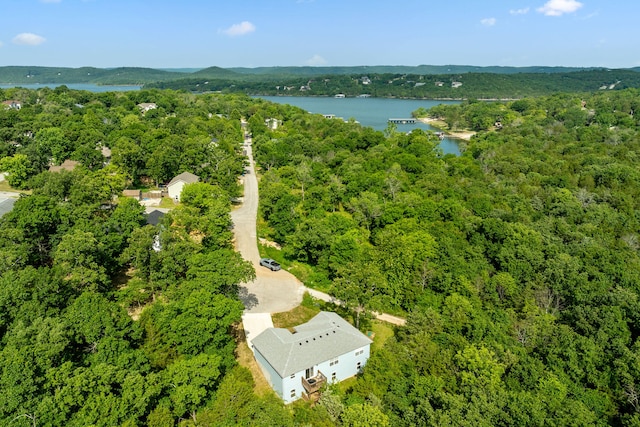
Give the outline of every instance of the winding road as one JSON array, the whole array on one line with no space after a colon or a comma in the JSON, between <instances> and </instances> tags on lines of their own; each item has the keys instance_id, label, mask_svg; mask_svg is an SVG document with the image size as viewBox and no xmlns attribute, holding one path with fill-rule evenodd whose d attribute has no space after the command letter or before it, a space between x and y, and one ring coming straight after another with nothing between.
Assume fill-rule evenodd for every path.
<instances>
[{"instance_id":1,"label":"winding road","mask_svg":"<svg viewBox=\"0 0 640 427\"><path fill-rule=\"evenodd\" d=\"M240 289L240 298L245 306L245 314L243 318L245 325L245 330L251 329L247 336L250 341L249 335L255 335L265 328L271 326L270 314L288 311L300 305L305 292L318 299L339 304L338 300L327 294L306 287L294 276L286 270L281 270L274 272L259 265L260 256L257 244L257 234L256 225L259 199L258 184L255 168L250 137L246 137L243 147L249 160L249 165L243 178L244 194L241 205L230 213L234 225L235 247L244 259L252 263L256 272L256 277L254 281L241 284ZM380 319L398 325L403 325L405 321L400 318L386 314L375 314ZM247 328L247 324L253 321L257 323L255 327Z\"/></svg>"},{"instance_id":2,"label":"winding road","mask_svg":"<svg viewBox=\"0 0 640 427\"><path fill-rule=\"evenodd\" d=\"M274 272L259 265L260 257L257 245L257 237L256 224L258 208L258 184L252 152L251 141L247 136L244 145L250 164L244 177L244 195L242 205L230 213L234 224L235 246L244 259L252 263L256 272L256 279L252 282L241 284L240 297L245 306L245 313L272 313L288 311L298 306L306 289L296 277L284 270Z\"/></svg>"}]
</instances>

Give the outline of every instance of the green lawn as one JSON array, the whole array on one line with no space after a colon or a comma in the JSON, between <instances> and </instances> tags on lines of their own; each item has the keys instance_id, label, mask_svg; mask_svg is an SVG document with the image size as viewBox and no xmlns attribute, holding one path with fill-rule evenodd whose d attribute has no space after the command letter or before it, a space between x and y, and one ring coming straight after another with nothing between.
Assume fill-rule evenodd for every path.
<instances>
[{"instance_id":1,"label":"green lawn","mask_svg":"<svg viewBox=\"0 0 640 427\"><path fill-rule=\"evenodd\" d=\"M393 327L386 323L379 320L371 320L371 331L375 334L373 338L373 343L371 348L373 352L380 349L385 345L386 341L394 335Z\"/></svg>"},{"instance_id":2,"label":"green lawn","mask_svg":"<svg viewBox=\"0 0 640 427\"><path fill-rule=\"evenodd\" d=\"M32 190L20 190L12 188L6 180L4 180L0 182L0 191L12 192L19 193L30 194Z\"/></svg>"}]
</instances>

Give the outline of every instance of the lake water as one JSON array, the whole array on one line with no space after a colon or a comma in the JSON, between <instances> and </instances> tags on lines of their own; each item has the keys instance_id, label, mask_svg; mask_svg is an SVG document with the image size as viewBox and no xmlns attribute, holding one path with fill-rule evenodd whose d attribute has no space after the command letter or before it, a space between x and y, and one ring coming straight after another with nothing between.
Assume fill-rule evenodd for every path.
<instances>
[{"instance_id":1,"label":"lake water","mask_svg":"<svg viewBox=\"0 0 640 427\"><path fill-rule=\"evenodd\" d=\"M259 98L282 104L288 104L302 108L308 112L322 114L332 114L347 120L353 118L364 126L368 126L378 130L386 129L389 118L411 118L411 113L421 107L428 108L441 104L459 104L459 101L443 101L373 98L348 98L314 97L276 96L260 96ZM440 146L445 154L461 154L456 140L451 138L445 138L441 141ZM424 123L418 122L414 124L397 124L397 131L408 132L416 128L435 131L436 129Z\"/></svg>"},{"instance_id":2,"label":"lake water","mask_svg":"<svg viewBox=\"0 0 640 427\"><path fill-rule=\"evenodd\" d=\"M260 96L260 98L277 103L288 104L302 108L312 113L325 114L332 114L347 120L353 118L364 126L368 126L381 131L387 128L389 118L411 118L411 113L421 107L428 108L441 104L459 104L459 101L443 101L400 99L372 98L295 97L291 96ZM96 92L119 91L131 91L138 90L142 87L138 85L100 85L84 83L70 83L65 85L70 89ZM439 144L445 154L460 154L457 139L445 138ZM420 122L413 124L397 124L397 131L408 132L416 128L436 131L437 129ZM23 87L29 89L37 89L45 87L56 88L60 84L35 84L0 84L0 88Z\"/></svg>"},{"instance_id":3,"label":"lake water","mask_svg":"<svg viewBox=\"0 0 640 427\"><path fill-rule=\"evenodd\" d=\"M112 92L140 90L141 86L137 85L100 85L84 83L70 83L64 85L73 90L84 90L92 92ZM0 84L0 88L4 89L18 87L22 87L28 89L38 89L46 87L55 88L62 85L60 84L42 84L36 83L34 84Z\"/></svg>"}]
</instances>

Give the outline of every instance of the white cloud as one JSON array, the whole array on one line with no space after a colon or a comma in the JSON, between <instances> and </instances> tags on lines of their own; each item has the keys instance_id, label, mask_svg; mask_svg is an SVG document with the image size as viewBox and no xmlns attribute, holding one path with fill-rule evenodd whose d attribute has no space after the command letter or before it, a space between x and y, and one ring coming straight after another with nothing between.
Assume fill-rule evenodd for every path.
<instances>
[{"instance_id":1,"label":"white cloud","mask_svg":"<svg viewBox=\"0 0 640 427\"><path fill-rule=\"evenodd\" d=\"M581 8L583 4L575 0L550 0L542 6L536 10L541 13L547 16L560 16L566 13L571 13L576 11Z\"/></svg>"},{"instance_id":2,"label":"white cloud","mask_svg":"<svg viewBox=\"0 0 640 427\"><path fill-rule=\"evenodd\" d=\"M496 24L496 18L485 18L480 21L482 25L487 26L492 26Z\"/></svg>"},{"instance_id":3,"label":"white cloud","mask_svg":"<svg viewBox=\"0 0 640 427\"><path fill-rule=\"evenodd\" d=\"M220 31L224 34L231 36L240 36L248 34L254 32L256 29L255 25L248 21L244 21L238 24L235 24L228 28Z\"/></svg>"},{"instance_id":4,"label":"white cloud","mask_svg":"<svg viewBox=\"0 0 640 427\"><path fill-rule=\"evenodd\" d=\"M12 40L13 43L19 45L23 45L36 46L42 44L47 40L43 37L32 33L22 33L15 36Z\"/></svg>"},{"instance_id":5,"label":"white cloud","mask_svg":"<svg viewBox=\"0 0 640 427\"><path fill-rule=\"evenodd\" d=\"M528 7L524 8L518 9L513 9L508 12L512 15L521 15L526 14L529 12L530 8Z\"/></svg>"},{"instance_id":6,"label":"white cloud","mask_svg":"<svg viewBox=\"0 0 640 427\"><path fill-rule=\"evenodd\" d=\"M306 65L313 66L319 66L326 65L327 61L321 56L317 54L315 54L315 55L306 61Z\"/></svg>"}]
</instances>

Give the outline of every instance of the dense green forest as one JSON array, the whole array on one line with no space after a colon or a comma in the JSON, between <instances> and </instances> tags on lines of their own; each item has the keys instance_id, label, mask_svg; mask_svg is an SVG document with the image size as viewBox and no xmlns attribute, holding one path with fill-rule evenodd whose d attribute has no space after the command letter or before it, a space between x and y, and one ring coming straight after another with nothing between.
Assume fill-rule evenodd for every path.
<instances>
[{"instance_id":1,"label":"dense green forest","mask_svg":"<svg viewBox=\"0 0 640 427\"><path fill-rule=\"evenodd\" d=\"M639 425L638 389L640 385L639 309L639 175L638 168L640 91L626 90L591 94L564 94L504 103L468 102L458 106L441 106L425 113L479 130L460 156L442 155L433 135L417 130L405 135L390 128L384 134L291 111L278 131L266 131L259 120L252 120L258 162L262 165L261 208L272 238L283 244L282 261L313 265L313 281L343 299L353 311L384 310L407 314L408 323L383 350L375 353L349 398L379 404L394 425ZM499 120L503 128L493 130Z\"/></svg>"},{"instance_id":2,"label":"dense green forest","mask_svg":"<svg viewBox=\"0 0 640 427\"><path fill-rule=\"evenodd\" d=\"M254 277L253 267L241 259L231 246L230 194L237 191L236 178L243 167L239 111L245 110L251 101L244 98L187 95L165 92L92 93L47 88L36 91L13 89L0 92L0 97L21 100L22 110L0 109L0 164L13 185L29 190L0 221L0 424L15 426L135 426L222 425L225 419L240 415L229 404L230 394L239 397L248 425L283 425L277 417L289 415L275 398L252 396L252 377L235 362L233 328L239 321L243 307L238 298L238 283ZM199 173L205 182L190 185L183 190L182 203L166 215L159 226L145 225L144 208L131 198L116 198L126 186L149 180L162 182L183 169ZM74 171L48 172L47 164L58 164L69 157L81 163ZM158 108L143 115L135 104L144 101L157 102ZM98 149L103 146L112 148L113 159L108 166Z\"/></svg>"},{"instance_id":3,"label":"dense green forest","mask_svg":"<svg viewBox=\"0 0 640 427\"><path fill-rule=\"evenodd\" d=\"M414 113L441 119L454 128L473 128L477 133L458 156L442 154L435 134L419 130L401 134L391 125L382 132L242 95L194 94L154 89L123 93L92 93L61 88L0 90L0 98L20 100L22 110L0 109L0 169L9 172L10 184L27 192L0 221L0 420L15 426L148 426L293 425L387 426L640 425L640 262L639 89L609 90L497 102L471 101ZM374 352L362 375L345 387L328 388L314 407L302 401L286 407L272 394L254 394L251 374L236 361L233 328L241 318L238 284L254 276L253 269L231 249L230 199L239 193L236 177L243 171L241 117L247 119L260 172L261 235L282 244L282 251L273 253L287 268L304 273L306 284L326 290L343 300L351 320L366 328L373 309L406 316L408 322ZM126 186L147 187L162 184L185 169L201 176L204 182L186 187L181 203L157 227L146 225L141 206L127 198L115 198ZM70 158L82 163L73 172L48 173L48 166ZM153 101L159 107L143 114L136 105ZM108 165L99 150L104 145L113 151ZM272 117L282 122L275 131L264 125Z\"/></svg>"}]
</instances>

